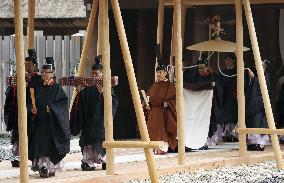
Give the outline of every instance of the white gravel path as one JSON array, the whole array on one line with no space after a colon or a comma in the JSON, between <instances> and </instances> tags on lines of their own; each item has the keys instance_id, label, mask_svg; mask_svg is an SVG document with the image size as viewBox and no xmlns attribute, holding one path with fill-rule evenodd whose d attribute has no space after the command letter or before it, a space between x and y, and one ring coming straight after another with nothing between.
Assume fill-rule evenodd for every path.
<instances>
[{"instance_id":1,"label":"white gravel path","mask_svg":"<svg viewBox=\"0 0 284 183\"><path fill-rule=\"evenodd\" d=\"M160 183L284 183L284 170L279 170L277 169L274 161L270 161L264 163L249 165L244 165L233 167L226 167L207 171L201 170L193 172L184 172L176 174L169 176L160 176ZM133 180L126 183L150 183L150 180Z\"/></svg>"}]
</instances>

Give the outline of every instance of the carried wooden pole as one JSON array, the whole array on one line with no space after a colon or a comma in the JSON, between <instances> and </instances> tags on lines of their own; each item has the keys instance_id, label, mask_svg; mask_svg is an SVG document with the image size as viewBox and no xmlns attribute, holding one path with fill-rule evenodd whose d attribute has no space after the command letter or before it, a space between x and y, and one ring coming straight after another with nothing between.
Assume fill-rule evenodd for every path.
<instances>
[{"instance_id":1,"label":"carried wooden pole","mask_svg":"<svg viewBox=\"0 0 284 183\"><path fill-rule=\"evenodd\" d=\"M184 140L185 136L184 131L184 108L183 87L183 81L182 60L182 49L181 28L181 0L175 0L174 9L174 24L177 26L174 26L174 34L175 34L174 38L176 39L174 42L176 60L176 100L177 120L177 124L178 146L178 164L183 166L186 162L185 149L185 144Z\"/></svg>"},{"instance_id":2,"label":"carried wooden pole","mask_svg":"<svg viewBox=\"0 0 284 183\"><path fill-rule=\"evenodd\" d=\"M96 18L98 7L98 0L93 0L93 5L90 18L89 17L89 21L87 29L86 38L83 47L81 55L80 62L78 68L77 76L81 78L84 74L84 70L86 67L86 66L88 59L89 49L91 44L91 40L93 31ZM77 90L74 89L73 91L72 98L71 98L69 111L71 111L72 105L75 98L77 94Z\"/></svg>"},{"instance_id":3,"label":"carried wooden pole","mask_svg":"<svg viewBox=\"0 0 284 183\"><path fill-rule=\"evenodd\" d=\"M35 10L35 0L29 0L28 3L28 49L34 49L34 26Z\"/></svg>"},{"instance_id":4,"label":"carried wooden pole","mask_svg":"<svg viewBox=\"0 0 284 183\"><path fill-rule=\"evenodd\" d=\"M163 37L164 21L164 0L159 0L158 14L158 18L157 35L157 44L160 44L160 52L162 56L163 41ZM156 73L156 69L158 64L157 63L157 59L156 61L155 67L154 74L155 72L154 77L155 75L154 81L158 80L157 79Z\"/></svg>"},{"instance_id":5,"label":"carried wooden pole","mask_svg":"<svg viewBox=\"0 0 284 183\"><path fill-rule=\"evenodd\" d=\"M27 119L26 96L26 90L25 71L24 52L23 29L23 25L22 4L22 0L14 0L14 13L15 33L16 55L17 84L17 88L18 110L18 122L19 142L20 164L20 183L29 183L28 160L28 151L27 128Z\"/></svg>"},{"instance_id":6,"label":"carried wooden pole","mask_svg":"<svg viewBox=\"0 0 284 183\"><path fill-rule=\"evenodd\" d=\"M104 117L105 135L105 139L110 142L113 141L113 125L112 106L111 83L110 57L109 33L108 7L108 1L102 0L99 3L99 8L100 26L99 24L100 41L99 45L100 45L102 53L103 73L103 85L104 107ZM106 151L106 165L107 163L106 171L107 175L113 175L114 173L114 153L113 148L107 148Z\"/></svg>"},{"instance_id":7,"label":"carried wooden pole","mask_svg":"<svg viewBox=\"0 0 284 183\"><path fill-rule=\"evenodd\" d=\"M243 0L245 13L249 31L252 47L258 77L262 96L268 125L270 129L276 129L273 115L266 83L263 69L262 62L259 49L256 33L252 15L251 8L249 0ZM279 168L284 168L284 165L282 161L282 155L277 135L275 135L277 134L271 135L272 146L273 148L277 166Z\"/></svg>"},{"instance_id":8,"label":"carried wooden pole","mask_svg":"<svg viewBox=\"0 0 284 183\"><path fill-rule=\"evenodd\" d=\"M238 124L239 128L246 128L245 121L245 106L244 85L244 71L243 50L243 34L242 13L242 0L235 0L236 21L236 37L237 47L236 51L237 61L237 90L238 110ZM239 139L239 155L241 156L245 156L246 152L246 134L240 134L238 135Z\"/></svg>"},{"instance_id":9,"label":"carried wooden pole","mask_svg":"<svg viewBox=\"0 0 284 183\"><path fill-rule=\"evenodd\" d=\"M126 35L121 14L121 11L119 5L118 0L111 0L114 16L115 21L119 38L123 56L127 73L128 78L134 106L138 123L140 133L143 141L150 141L150 140L145 120L144 114L142 108L142 104L140 99L139 94L137 83L134 70L132 61L129 49ZM149 172L150 176L151 182L156 183L158 182L158 176L155 162L153 157L153 153L152 149L148 148L146 149L144 149L144 150L146 157Z\"/></svg>"}]
</instances>

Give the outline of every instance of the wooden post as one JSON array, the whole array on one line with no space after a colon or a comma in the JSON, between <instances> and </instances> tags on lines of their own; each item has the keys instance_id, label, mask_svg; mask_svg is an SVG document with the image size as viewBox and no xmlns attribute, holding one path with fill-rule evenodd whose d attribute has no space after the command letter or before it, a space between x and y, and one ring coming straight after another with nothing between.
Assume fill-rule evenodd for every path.
<instances>
[{"instance_id":1,"label":"wooden post","mask_svg":"<svg viewBox=\"0 0 284 183\"><path fill-rule=\"evenodd\" d=\"M257 38L254 24L249 0L243 0L246 17L250 36L255 63L261 91L262 96L268 125L270 129L276 129L273 115L266 83L263 69L262 64ZM277 166L279 168L284 168L284 165L282 161L282 155L277 135L276 134L272 135L271 134L271 139L275 157Z\"/></svg>"},{"instance_id":2,"label":"wooden post","mask_svg":"<svg viewBox=\"0 0 284 183\"><path fill-rule=\"evenodd\" d=\"M163 147L164 143L163 141L143 141L145 142L141 141L104 141L103 143L103 147L108 148L145 148L143 149L148 148L154 149Z\"/></svg>"},{"instance_id":3,"label":"wooden post","mask_svg":"<svg viewBox=\"0 0 284 183\"><path fill-rule=\"evenodd\" d=\"M29 183L28 160L28 152L27 129L27 119L26 96L26 87L25 74L24 53L23 30L23 25L22 4L22 0L14 0L14 13L15 33L16 55L17 84L17 88L18 110L18 123L19 141L20 163L20 183Z\"/></svg>"},{"instance_id":4,"label":"wooden post","mask_svg":"<svg viewBox=\"0 0 284 183\"><path fill-rule=\"evenodd\" d=\"M128 78L134 106L137 118L139 128L142 140L145 141L150 141L150 140L147 128L140 98L134 70L130 53L124 26L119 5L118 0L111 0L115 20L118 34L122 51ZM149 172L151 180L151 182L156 183L158 182L158 176L155 161L154 161L152 149L144 149L144 150L146 157Z\"/></svg>"},{"instance_id":5,"label":"wooden post","mask_svg":"<svg viewBox=\"0 0 284 183\"><path fill-rule=\"evenodd\" d=\"M236 51L237 61L237 89L238 109L238 124L239 128L244 128L246 127L245 122L245 106L244 85L244 72L243 51L243 34L242 13L242 0L235 0L236 21L236 37L237 47ZM241 156L245 156L246 152L246 134L240 134L238 135L239 139L239 155Z\"/></svg>"},{"instance_id":6,"label":"wooden post","mask_svg":"<svg viewBox=\"0 0 284 183\"><path fill-rule=\"evenodd\" d=\"M108 1L103 0L99 2L99 11L100 23L99 28L100 38L100 42L99 44L102 52L103 74L103 86L104 106L104 117L105 133L105 137L106 141L113 141L113 125L112 106L111 83L110 57L109 33L108 8ZM107 175L113 175L114 173L114 153L113 148L107 148L106 151L106 159L107 167L106 171Z\"/></svg>"},{"instance_id":7,"label":"wooden post","mask_svg":"<svg viewBox=\"0 0 284 183\"><path fill-rule=\"evenodd\" d=\"M160 51L162 57L163 40L163 36L164 22L164 6L163 4L164 0L159 0L158 14L158 18L157 35L157 44L160 44ZM155 64L155 71L154 69L155 75L154 73L155 77L154 80L155 82L157 78L156 75L156 70L157 64ZM156 61L157 63L157 60Z\"/></svg>"},{"instance_id":8,"label":"wooden post","mask_svg":"<svg viewBox=\"0 0 284 183\"><path fill-rule=\"evenodd\" d=\"M92 35L95 22L98 8L98 0L93 0L93 5L90 18L89 17L89 21L87 29L86 38L83 47L82 51L79 65L77 75L78 77L82 77L84 74L84 70L86 67L89 51L89 47L90 49ZM71 108L74 100L77 94L77 90L74 89L73 91L72 98L71 98L69 111L71 111Z\"/></svg>"},{"instance_id":9,"label":"wooden post","mask_svg":"<svg viewBox=\"0 0 284 183\"><path fill-rule=\"evenodd\" d=\"M102 17L100 12L100 8L99 6L98 21L97 25L98 29L98 33L97 44L97 55L101 55L102 54L101 45L102 47L101 42L102 44L101 38L102 34L101 30L102 31L101 27Z\"/></svg>"},{"instance_id":10,"label":"wooden post","mask_svg":"<svg viewBox=\"0 0 284 183\"><path fill-rule=\"evenodd\" d=\"M181 28L181 0L175 0L174 9L174 24L177 26L174 26L174 32L175 36L174 37L176 40L175 39L174 43L176 58L176 103L177 117L178 147L178 164L183 166L186 162L185 150L184 135L184 108L183 87L183 81L182 60L182 49Z\"/></svg>"},{"instance_id":11,"label":"wooden post","mask_svg":"<svg viewBox=\"0 0 284 183\"><path fill-rule=\"evenodd\" d=\"M174 31L176 30L175 26L176 28L176 24L175 19L176 21L175 15L176 17L175 12L175 5L174 3L173 19L172 26L172 30L171 45L170 63L170 65L169 63L170 67L173 67L174 65L173 61L173 57L177 56L176 55L176 50L174 45L176 45L176 40L177 40L175 36L176 36L175 32ZM173 78L170 74L169 76L169 80L172 82L173 82Z\"/></svg>"},{"instance_id":12,"label":"wooden post","mask_svg":"<svg viewBox=\"0 0 284 183\"><path fill-rule=\"evenodd\" d=\"M28 49L33 49L34 47L34 26L35 10L35 0L29 0L28 3Z\"/></svg>"}]
</instances>

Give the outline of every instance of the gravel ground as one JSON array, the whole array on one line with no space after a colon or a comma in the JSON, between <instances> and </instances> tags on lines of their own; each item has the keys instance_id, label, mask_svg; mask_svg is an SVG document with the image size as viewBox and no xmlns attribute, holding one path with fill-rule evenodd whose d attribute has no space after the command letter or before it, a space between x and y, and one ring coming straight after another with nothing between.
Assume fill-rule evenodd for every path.
<instances>
[{"instance_id":1,"label":"gravel ground","mask_svg":"<svg viewBox=\"0 0 284 183\"><path fill-rule=\"evenodd\" d=\"M9 161L16 159L18 158L14 156L13 157L11 150L12 144L10 142L10 136L7 134L0 134L0 161L8 160ZM71 140L70 145L71 146L70 149L71 149L70 154L75 153L77 153L81 151L79 144L79 139L77 137L73 137Z\"/></svg>"},{"instance_id":2,"label":"gravel ground","mask_svg":"<svg viewBox=\"0 0 284 183\"><path fill-rule=\"evenodd\" d=\"M279 170L277 169L274 161L270 161L264 163L249 165L244 165L233 167L228 167L210 170L208 171L201 170L193 172L184 172L176 174L169 176L161 176L159 182L162 183L284 183L284 170ZM150 183L150 180L133 180L124 183Z\"/></svg>"}]
</instances>

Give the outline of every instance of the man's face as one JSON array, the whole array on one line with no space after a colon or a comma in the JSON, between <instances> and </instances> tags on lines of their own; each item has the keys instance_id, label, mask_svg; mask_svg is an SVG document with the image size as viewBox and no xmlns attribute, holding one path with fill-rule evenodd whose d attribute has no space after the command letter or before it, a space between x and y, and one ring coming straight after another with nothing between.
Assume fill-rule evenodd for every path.
<instances>
[{"instance_id":1,"label":"man's face","mask_svg":"<svg viewBox=\"0 0 284 183\"><path fill-rule=\"evenodd\" d=\"M26 61L25 64L25 68L26 72L29 72L27 73L32 74L35 70L36 65L35 64L34 65L32 61Z\"/></svg>"},{"instance_id":2,"label":"man's face","mask_svg":"<svg viewBox=\"0 0 284 183\"><path fill-rule=\"evenodd\" d=\"M226 67L233 67L234 66L234 62L231 58L227 57L225 60L225 63Z\"/></svg>"},{"instance_id":3,"label":"man's face","mask_svg":"<svg viewBox=\"0 0 284 183\"><path fill-rule=\"evenodd\" d=\"M166 79L167 73L167 72L163 70L159 70L157 71L156 72L157 80L160 81L164 81Z\"/></svg>"},{"instance_id":4,"label":"man's face","mask_svg":"<svg viewBox=\"0 0 284 183\"><path fill-rule=\"evenodd\" d=\"M41 73L42 79L43 79L45 83L47 83L53 78L54 74L53 70L49 69L42 69Z\"/></svg>"},{"instance_id":5,"label":"man's face","mask_svg":"<svg viewBox=\"0 0 284 183\"><path fill-rule=\"evenodd\" d=\"M203 76L208 76L209 74L208 66L207 66L204 64L198 64L198 70L200 75Z\"/></svg>"},{"instance_id":6,"label":"man's face","mask_svg":"<svg viewBox=\"0 0 284 183\"><path fill-rule=\"evenodd\" d=\"M101 70L92 70L91 76L94 77L102 77L103 74Z\"/></svg>"}]
</instances>

